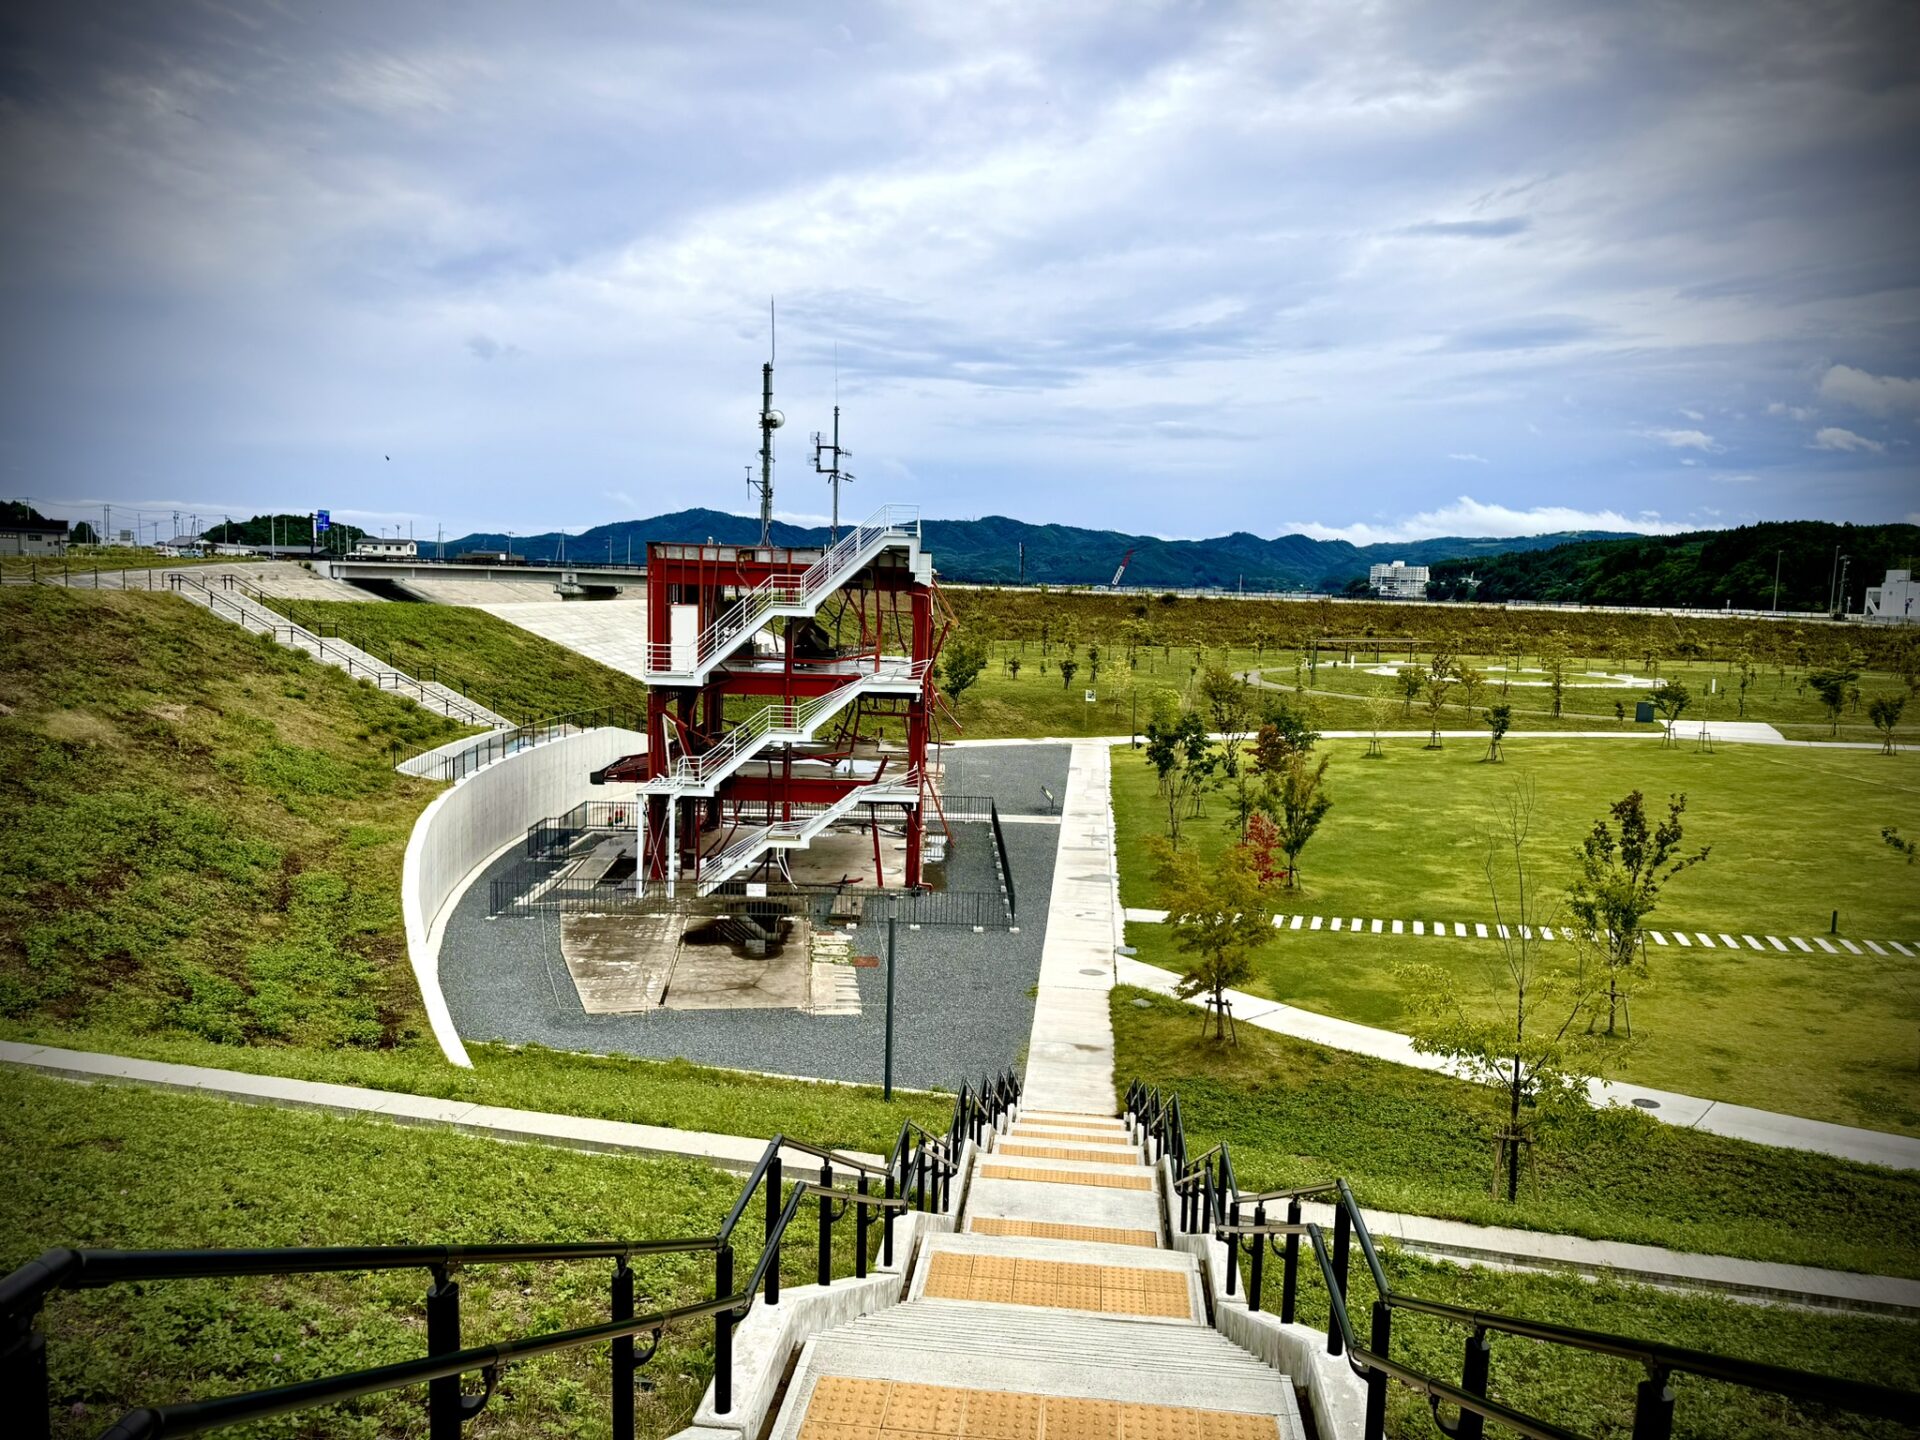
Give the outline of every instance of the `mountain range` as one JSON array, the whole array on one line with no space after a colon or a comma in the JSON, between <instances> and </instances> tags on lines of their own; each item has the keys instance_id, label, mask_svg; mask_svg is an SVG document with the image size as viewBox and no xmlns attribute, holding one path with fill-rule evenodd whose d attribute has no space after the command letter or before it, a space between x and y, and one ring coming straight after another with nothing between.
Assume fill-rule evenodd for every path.
<instances>
[{"instance_id":1,"label":"mountain range","mask_svg":"<svg viewBox=\"0 0 1920 1440\"><path fill-rule=\"evenodd\" d=\"M1340 591L1364 579L1371 564L1398 560L1421 565L1551 548L1587 541L1623 538L1616 532L1571 532L1525 537L1449 537L1363 546L1293 534L1268 540L1244 531L1210 539L1180 540L1060 525L1038 525L999 515L973 520L924 520L922 537L943 581L966 583L1108 584L1126 552L1134 552L1123 583L1130 587ZM759 539L759 520L703 508L598 526L577 535L476 533L445 542L447 557L474 550L507 550L541 561L569 557L583 561L641 559L647 541L751 544ZM809 549L828 543L828 529L774 522L770 531L774 545Z\"/></svg>"}]
</instances>

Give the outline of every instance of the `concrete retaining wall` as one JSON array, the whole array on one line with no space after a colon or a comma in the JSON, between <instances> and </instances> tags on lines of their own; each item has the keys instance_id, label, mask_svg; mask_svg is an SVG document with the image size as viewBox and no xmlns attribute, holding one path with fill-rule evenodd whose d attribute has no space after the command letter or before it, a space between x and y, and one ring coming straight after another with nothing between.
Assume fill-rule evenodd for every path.
<instances>
[{"instance_id":1,"label":"concrete retaining wall","mask_svg":"<svg viewBox=\"0 0 1920 1440\"><path fill-rule=\"evenodd\" d=\"M481 868L524 835L536 821L564 812L589 799L618 799L631 794L631 787L595 787L589 774L614 760L645 748L645 736L631 730L603 727L512 754L455 783L423 811L411 833L403 865L402 897L409 956L436 1039L450 1062L467 1067L471 1063L453 1023L438 981L438 952L448 910Z\"/></svg>"}]
</instances>

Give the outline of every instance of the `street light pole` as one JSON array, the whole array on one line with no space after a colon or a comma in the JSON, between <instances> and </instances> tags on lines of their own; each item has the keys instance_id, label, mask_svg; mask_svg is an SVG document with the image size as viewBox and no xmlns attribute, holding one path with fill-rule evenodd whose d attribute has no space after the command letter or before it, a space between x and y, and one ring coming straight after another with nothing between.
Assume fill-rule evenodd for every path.
<instances>
[{"instance_id":1,"label":"street light pole","mask_svg":"<svg viewBox=\"0 0 1920 1440\"><path fill-rule=\"evenodd\" d=\"M1776 559L1776 574L1774 583L1773 594L1772 610L1777 613L1781 565L1784 550L1777 550Z\"/></svg>"}]
</instances>

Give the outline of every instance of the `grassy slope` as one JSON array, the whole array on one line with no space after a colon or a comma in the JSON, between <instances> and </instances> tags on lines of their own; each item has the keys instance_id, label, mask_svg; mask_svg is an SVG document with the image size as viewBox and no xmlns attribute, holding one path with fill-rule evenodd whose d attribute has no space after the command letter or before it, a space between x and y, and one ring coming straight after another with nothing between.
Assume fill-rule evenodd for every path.
<instances>
[{"instance_id":1,"label":"grassy slope","mask_svg":"<svg viewBox=\"0 0 1920 1440\"><path fill-rule=\"evenodd\" d=\"M521 723L600 707L616 707L644 713L645 688L639 681L482 611L465 607L401 603L298 601L275 603L303 624L336 626L343 635L370 643L374 652L412 674L452 684L502 714Z\"/></svg>"},{"instance_id":2,"label":"grassy slope","mask_svg":"<svg viewBox=\"0 0 1920 1440\"><path fill-rule=\"evenodd\" d=\"M63 577L83 587L93 573L151 569L156 571L187 566L232 563L231 559L219 557L169 557L160 555L150 549L113 547L55 558L20 556L0 556L0 573L9 576Z\"/></svg>"},{"instance_id":3,"label":"grassy slope","mask_svg":"<svg viewBox=\"0 0 1920 1440\"><path fill-rule=\"evenodd\" d=\"M1529 775L1538 786L1534 880L1543 902L1556 903L1573 869L1573 846L1611 800L1638 786L1651 798L1686 791L1688 842L1713 846L1709 860L1673 881L1651 925L1787 937L1825 934L1831 910L1840 910L1842 936L1920 940L1920 890L1878 836L1882 824L1920 830L1920 780L1913 757L1726 746L1712 756L1647 743L1515 741L1502 767L1480 764L1481 748L1462 743L1431 753L1411 741L1389 742L1387 760L1365 760L1360 742L1328 742L1333 809L1302 858L1305 891L1281 900L1281 909L1351 917L1466 922L1491 918L1481 860L1490 807L1516 778ZM1920 1133L1920 1069L1915 1066L1920 997L1915 960L1898 955L1804 954L1653 947L1653 981L1634 999L1635 1046L1621 1058L1625 1079L1843 1123ZM1496 952L1488 941L1284 933L1261 956L1252 990L1366 1024L1401 1029L1408 1016L1396 965L1418 961L1450 968L1468 994L1497 995ZM1157 904L1146 837L1164 833L1165 815L1143 757L1116 750L1113 781L1124 904ZM1229 842L1221 801L1183 828L1183 843L1211 853ZM1159 926L1134 925L1128 937L1148 962L1175 965L1177 956Z\"/></svg>"},{"instance_id":4,"label":"grassy slope","mask_svg":"<svg viewBox=\"0 0 1920 1440\"><path fill-rule=\"evenodd\" d=\"M18 1158L0 1195L0 1268L9 1269L51 1246L182 1247L583 1241L712 1233L738 1191L738 1178L685 1162L650 1162L491 1142L455 1134L134 1090L75 1086L14 1073L0 1077L0 1148ZM45 1315L58 1435L92 1435L130 1405L203 1397L416 1357L423 1353L424 1272L177 1282L60 1295ZM461 1272L463 1336L470 1345L606 1319L608 1263L473 1268ZM527 1361L508 1370L481 1423L488 1435L516 1436L604 1435L609 1370L605 1346ZM664 1435L685 1424L711 1371L711 1325L687 1324L668 1330L639 1399L643 1434ZM360 1436L425 1434L423 1393L416 1389L247 1430L244 1434ZM695 1255L636 1263L640 1307L685 1303L712 1293L712 1257ZM803 1256L782 1257L798 1276Z\"/></svg>"},{"instance_id":5,"label":"grassy slope","mask_svg":"<svg viewBox=\"0 0 1920 1440\"><path fill-rule=\"evenodd\" d=\"M1630 1111L1595 1112L1559 1123L1536 1145L1535 1169L1513 1207L1491 1194L1492 1137L1497 1122L1483 1091L1456 1080L1241 1027L1239 1045L1223 1047L1203 1038L1193 1009L1125 987L1115 993L1116 1077L1122 1085L1137 1077L1179 1092L1190 1147L1230 1142L1239 1184L1250 1191L1346 1176L1367 1207L1744 1257L1920 1277L1920 1176L1755 1145L1660 1124Z\"/></svg>"},{"instance_id":6,"label":"grassy slope","mask_svg":"<svg viewBox=\"0 0 1920 1440\"><path fill-rule=\"evenodd\" d=\"M237 1041L275 1040L320 1046L393 1044L415 1033L421 1012L405 957L397 884L408 827L436 788L392 772L388 744L420 749L461 733L448 722L235 628L171 596L19 587L0 592L0 782L7 822L0 834L0 1013Z\"/></svg>"}]
</instances>

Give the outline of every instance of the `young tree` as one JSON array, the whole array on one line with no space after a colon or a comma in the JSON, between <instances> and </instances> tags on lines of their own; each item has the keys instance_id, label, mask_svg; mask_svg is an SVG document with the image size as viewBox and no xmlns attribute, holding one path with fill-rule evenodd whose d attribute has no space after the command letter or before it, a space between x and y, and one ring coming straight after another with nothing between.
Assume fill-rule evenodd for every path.
<instances>
[{"instance_id":1,"label":"young tree","mask_svg":"<svg viewBox=\"0 0 1920 1440\"><path fill-rule=\"evenodd\" d=\"M1222 737L1225 773L1231 778L1239 773L1239 753L1251 728L1254 711L1252 689L1238 676L1223 665L1207 666L1200 679L1199 692L1201 706L1213 730Z\"/></svg>"},{"instance_id":2,"label":"young tree","mask_svg":"<svg viewBox=\"0 0 1920 1440\"><path fill-rule=\"evenodd\" d=\"M1333 802L1325 790L1325 776L1331 758L1323 755L1316 766L1306 750L1291 750L1286 756L1279 773L1270 784L1280 846L1288 857L1288 888L1298 888L1299 856L1314 835Z\"/></svg>"},{"instance_id":3,"label":"young tree","mask_svg":"<svg viewBox=\"0 0 1920 1440\"><path fill-rule=\"evenodd\" d=\"M1541 664L1551 696L1551 712L1554 717L1561 716L1566 680L1568 657L1563 644L1557 636L1542 646L1540 653Z\"/></svg>"},{"instance_id":4,"label":"young tree","mask_svg":"<svg viewBox=\"0 0 1920 1440\"><path fill-rule=\"evenodd\" d=\"M1022 665L1021 660L1017 656L1008 658L1006 665L1010 678L1017 681Z\"/></svg>"},{"instance_id":5,"label":"young tree","mask_svg":"<svg viewBox=\"0 0 1920 1440\"><path fill-rule=\"evenodd\" d=\"M1442 665L1446 657L1436 656L1425 681L1426 693L1425 707L1428 713L1430 725L1430 738L1426 749L1442 749L1441 728L1442 712L1454 683L1450 665Z\"/></svg>"},{"instance_id":6,"label":"young tree","mask_svg":"<svg viewBox=\"0 0 1920 1440\"><path fill-rule=\"evenodd\" d=\"M1097 684L1101 657L1101 650L1097 644L1088 645L1087 652L1090 684Z\"/></svg>"},{"instance_id":7,"label":"young tree","mask_svg":"<svg viewBox=\"0 0 1920 1440\"><path fill-rule=\"evenodd\" d=\"M1063 689L1070 688L1074 675L1078 672L1079 666L1077 661L1069 657L1061 660L1058 667L1063 679Z\"/></svg>"},{"instance_id":8,"label":"young tree","mask_svg":"<svg viewBox=\"0 0 1920 1440\"><path fill-rule=\"evenodd\" d=\"M1511 706L1503 703L1489 707L1482 716L1490 731L1490 742L1486 760L1497 764L1502 761L1501 744L1511 725Z\"/></svg>"},{"instance_id":9,"label":"young tree","mask_svg":"<svg viewBox=\"0 0 1920 1440\"><path fill-rule=\"evenodd\" d=\"M1569 908L1595 943L1604 946L1607 999L1607 1035L1615 1035L1617 1013L1629 1003L1632 989L1646 968L1644 929L1666 883L1684 870L1707 859L1710 847L1683 855L1685 794L1670 795L1667 819L1650 827L1642 793L1636 790L1610 807L1612 823L1602 817L1581 845L1581 871L1569 889ZM1626 1030L1631 1035L1630 1010Z\"/></svg>"},{"instance_id":10,"label":"young tree","mask_svg":"<svg viewBox=\"0 0 1920 1440\"><path fill-rule=\"evenodd\" d=\"M1274 939L1273 906L1246 847L1234 846L1221 856L1204 864L1191 854L1181 855L1163 841L1156 840L1157 869L1175 945L1188 959L1175 991L1182 999L1205 993L1212 997L1215 1041L1227 1040L1225 992L1252 977L1254 956Z\"/></svg>"},{"instance_id":11,"label":"young tree","mask_svg":"<svg viewBox=\"0 0 1920 1440\"><path fill-rule=\"evenodd\" d=\"M1385 758L1380 733L1391 716L1391 697L1384 695L1375 695L1368 700L1366 707L1369 735L1368 758Z\"/></svg>"},{"instance_id":12,"label":"young tree","mask_svg":"<svg viewBox=\"0 0 1920 1440\"><path fill-rule=\"evenodd\" d=\"M1426 679L1419 669L1411 664L1397 668L1396 675L1402 692L1403 702L1402 716L1410 716L1413 701L1420 696Z\"/></svg>"},{"instance_id":13,"label":"young tree","mask_svg":"<svg viewBox=\"0 0 1920 1440\"><path fill-rule=\"evenodd\" d=\"M1736 654L1733 662L1735 671L1738 702L1737 718L1744 719L1748 693L1754 683L1757 673L1756 667L1750 653L1744 649Z\"/></svg>"},{"instance_id":14,"label":"young tree","mask_svg":"<svg viewBox=\"0 0 1920 1440\"><path fill-rule=\"evenodd\" d=\"M1236 775L1228 792L1228 815L1225 823L1228 828L1235 831L1238 844L1248 844L1251 822L1266 801L1260 789L1250 782L1246 775Z\"/></svg>"},{"instance_id":15,"label":"young tree","mask_svg":"<svg viewBox=\"0 0 1920 1440\"><path fill-rule=\"evenodd\" d=\"M1887 826L1882 829L1881 834L1882 840L1897 853L1904 855L1907 864L1911 865L1915 863L1916 855L1920 853L1920 842L1900 836L1897 827Z\"/></svg>"},{"instance_id":16,"label":"young tree","mask_svg":"<svg viewBox=\"0 0 1920 1440\"><path fill-rule=\"evenodd\" d=\"M1663 744L1671 744L1673 740L1673 726L1691 703L1691 693L1683 683L1677 680L1668 680L1650 692L1650 698L1656 709L1666 722Z\"/></svg>"},{"instance_id":17,"label":"young tree","mask_svg":"<svg viewBox=\"0 0 1920 1440\"><path fill-rule=\"evenodd\" d=\"M1180 712L1172 697L1161 691L1146 730L1146 757L1158 776L1160 793L1168 808L1168 838L1173 849L1178 850L1181 824L1190 805L1209 783L1216 760L1202 719L1194 712Z\"/></svg>"},{"instance_id":18,"label":"young tree","mask_svg":"<svg viewBox=\"0 0 1920 1440\"><path fill-rule=\"evenodd\" d=\"M964 693L975 684L988 661L988 647L983 640L972 639L962 633L956 633L946 643L940 664L942 686L957 710Z\"/></svg>"},{"instance_id":19,"label":"young tree","mask_svg":"<svg viewBox=\"0 0 1920 1440\"><path fill-rule=\"evenodd\" d=\"M1319 738L1310 708L1280 697L1269 702L1262 711L1262 723L1254 739L1254 768L1261 774L1277 774L1280 762L1289 750L1311 750Z\"/></svg>"},{"instance_id":20,"label":"young tree","mask_svg":"<svg viewBox=\"0 0 1920 1440\"><path fill-rule=\"evenodd\" d=\"M1907 697L1896 693L1877 696L1869 703L1868 712L1870 720L1883 737L1883 754L1890 755L1895 754L1894 735L1902 717Z\"/></svg>"},{"instance_id":21,"label":"young tree","mask_svg":"<svg viewBox=\"0 0 1920 1440\"><path fill-rule=\"evenodd\" d=\"M1831 725L1830 734L1837 735L1838 721L1846 702L1848 688L1859 679L1857 672L1846 669L1821 669L1806 675L1806 683L1814 690L1827 714Z\"/></svg>"},{"instance_id":22,"label":"young tree","mask_svg":"<svg viewBox=\"0 0 1920 1440\"><path fill-rule=\"evenodd\" d=\"M1533 1116L1584 1106L1586 1085L1602 1061L1596 1043L1580 1027L1581 1018L1592 1014L1598 999L1590 946L1580 943L1549 945L1538 938L1539 926L1553 917L1539 912L1532 888L1527 843L1534 804L1532 787L1522 784L1509 793L1488 843L1484 867L1499 947L1493 978L1502 1002L1492 1010L1463 1002L1451 972L1428 964L1397 969L1411 1000L1415 1050L1449 1057L1457 1071L1498 1095L1506 1120L1496 1137L1495 1184L1503 1182L1508 1203L1516 1201L1522 1149L1533 1142Z\"/></svg>"},{"instance_id":23,"label":"young tree","mask_svg":"<svg viewBox=\"0 0 1920 1440\"><path fill-rule=\"evenodd\" d=\"M1455 665L1453 675L1460 689L1460 704L1463 715L1470 715L1479 708L1480 699L1485 689L1484 675L1462 660Z\"/></svg>"},{"instance_id":24,"label":"young tree","mask_svg":"<svg viewBox=\"0 0 1920 1440\"><path fill-rule=\"evenodd\" d=\"M1249 816L1244 842L1261 884L1266 887L1284 878L1288 873L1277 857L1280 846L1279 830L1273 819L1265 810L1257 809Z\"/></svg>"}]
</instances>

